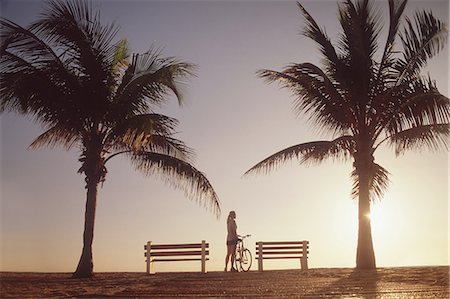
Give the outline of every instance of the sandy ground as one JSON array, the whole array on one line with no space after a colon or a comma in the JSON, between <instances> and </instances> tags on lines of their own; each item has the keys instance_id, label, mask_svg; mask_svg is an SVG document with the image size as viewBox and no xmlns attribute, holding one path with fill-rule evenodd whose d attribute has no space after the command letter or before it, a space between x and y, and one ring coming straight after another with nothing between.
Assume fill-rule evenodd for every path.
<instances>
[{"instance_id":1,"label":"sandy ground","mask_svg":"<svg viewBox=\"0 0 450 299\"><path fill-rule=\"evenodd\" d=\"M228 298L232 297L245 298L392 298L400 299L405 298L449 298L449 276L450 266L435 267L380 268L375 271L357 271L353 269L311 269L305 272L298 270L288 270L240 273L211 272L206 274L189 272L173 273L159 273L151 276L144 273L96 273L92 279L72 279L70 273L32 273L0 272L1 284L0 294L2 298L42 298L81 297L89 298L108 297L124 297L165 298L181 297Z\"/></svg>"}]
</instances>

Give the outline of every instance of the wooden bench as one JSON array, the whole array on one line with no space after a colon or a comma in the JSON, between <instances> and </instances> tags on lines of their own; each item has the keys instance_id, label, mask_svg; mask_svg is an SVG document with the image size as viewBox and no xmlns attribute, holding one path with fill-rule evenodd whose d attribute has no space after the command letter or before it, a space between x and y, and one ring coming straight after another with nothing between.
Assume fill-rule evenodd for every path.
<instances>
[{"instance_id":1,"label":"wooden bench","mask_svg":"<svg viewBox=\"0 0 450 299\"><path fill-rule=\"evenodd\" d=\"M148 274L155 274L154 267L154 262L186 261L201 261L201 272L206 274L206 261L210 259L208 258L209 254L209 243L203 240L201 243L177 244L154 244L150 241L148 241L144 248L146 250L145 254Z\"/></svg>"},{"instance_id":2,"label":"wooden bench","mask_svg":"<svg viewBox=\"0 0 450 299\"><path fill-rule=\"evenodd\" d=\"M299 259L302 270L308 270L308 264L307 262L309 250L309 241L291 241L269 242L261 242L256 242L256 255L255 259L258 260L258 271L263 271L263 259Z\"/></svg>"}]
</instances>

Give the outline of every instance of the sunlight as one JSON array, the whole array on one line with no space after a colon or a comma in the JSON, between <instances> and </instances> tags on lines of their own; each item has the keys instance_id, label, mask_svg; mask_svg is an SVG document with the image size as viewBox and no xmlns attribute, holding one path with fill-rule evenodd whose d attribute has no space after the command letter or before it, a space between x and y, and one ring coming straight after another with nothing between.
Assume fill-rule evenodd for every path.
<instances>
[{"instance_id":1,"label":"sunlight","mask_svg":"<svg viewBox=\"0 0 450 299\"><path fill-rule=\"evenodd\" d=\"M377 203L372 205L371 209L371 213L366 215L370 220L371 221L372 231L373 235L375 235L379 236L384 234L385 232L385 228L389 227L389 223L391 220L390 213L385 208L384 210L384 205L381 203Z\"/></svg>"},{"instance_id":2,"label":"sunlight","mask_svg":"<svg viewBox=\"0 0 450 299\"><path fill-rule=\"evenodd\" d=\"M393 202L388 199L387 200L373 204L371 208L371 212L368 216L371 222L372 234L374 244L374 248L376 252L379 265L391 265L397 261L388 257L394 252L398 245L398 229L403 226L399 224L399 213L397 213L395 207L392 206Z\"/></svg>"}]
</instances>

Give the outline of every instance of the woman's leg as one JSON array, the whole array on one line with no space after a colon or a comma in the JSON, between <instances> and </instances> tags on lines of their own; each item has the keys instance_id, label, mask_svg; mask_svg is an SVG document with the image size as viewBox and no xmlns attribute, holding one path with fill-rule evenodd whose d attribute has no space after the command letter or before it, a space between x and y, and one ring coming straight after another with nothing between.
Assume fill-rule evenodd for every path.
<instances>
[{"instance_id":1,"label":"woman's leg","mask_svg":"<svg viewBox=\"0 0 450 299\"><path fill-rule=\"evenodd\" d=\"M227 254L225 260L225 270L223 271L227 271L227 268L228 262L232 256L233 253L232 248L233 250L233 245L227 245ZM232 266L234 264L232 264L233 262L231 261Z\"/></svg>"},{"instance_id":2,"label":"woman's leg","mask_svg":"<svg viewBox=\"0 0 450 299\"><path fill-rule=\"evenodd\" d=\"M236 245L232 245L228 247L231 247L231 269L235 270L233 269L236 269L234 267L235 261L236 249Z\"/></svg>"}]
</instances>

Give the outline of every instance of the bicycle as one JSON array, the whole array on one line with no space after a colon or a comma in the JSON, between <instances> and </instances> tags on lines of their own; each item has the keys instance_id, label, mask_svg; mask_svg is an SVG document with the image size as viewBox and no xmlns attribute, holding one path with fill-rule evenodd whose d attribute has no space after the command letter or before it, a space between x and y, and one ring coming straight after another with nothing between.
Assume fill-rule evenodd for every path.
<instances>
[{"instance_id":1,"label":"bicycle","mask_svg":"<svg viewBox=\"0 0 450 299\"><path fill-rule=\"evenodd\" d=\"M249 271L252 264L252 256L250 250L245 247L244 243L244 239L251 236L252 235L247 235L243 236L237 236L239 237L238 242L236 247L235 262L236 269L240 272L245 272Z\"/></svg>"}]
</instances>

